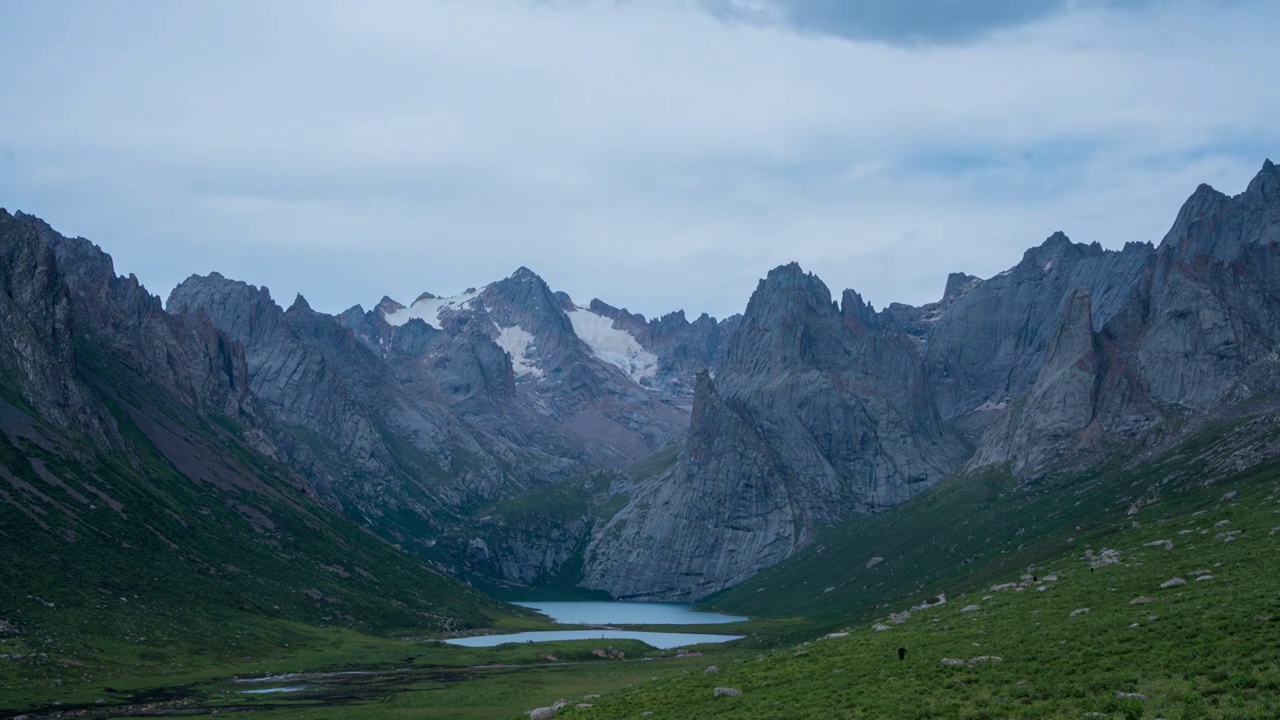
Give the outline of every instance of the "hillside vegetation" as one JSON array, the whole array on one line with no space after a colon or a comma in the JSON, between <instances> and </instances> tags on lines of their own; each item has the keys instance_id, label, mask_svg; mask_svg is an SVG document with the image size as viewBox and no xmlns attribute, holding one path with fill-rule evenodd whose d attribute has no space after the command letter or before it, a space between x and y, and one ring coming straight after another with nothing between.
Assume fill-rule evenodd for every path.
<instances>
[{"instance_id":1,"label":"hillside vegetation","mask_svg":"<svg viewBox=\"0 0 1280 720\"><path fill-rule=\"evenodd\" d=\"M329 653L352 661L363 636L422 635L491 625L516 612L403 553L319 504L294 474L244 445L237 422L228 418L208 420L131 376L107 358L82 354L82 374L97 390L126 444L111 452L45 425L11 392L0 397L0 540L6 548L23 548L0 563L0 710L102 695L102 687L158 686L291 658L324 664Z\"/></svg>"},{"instance_id":2,"label":"hillside vegetation","mask_svg":"<svg viewBox=\"0 0 1280 720\"><path fill-rule=\"evenodd\" d=\"M858 547L853 533L782 566L723 597L716 606L747 608L752 593L762 598L754 607L780 612L789 602L820 619L811 629L832 623L842 613L862 620L827 637L813 632L808 639L717 659L719 673L696 671L604 696L589 710L564 709L561 718L694 718L1049 718L1263 718L1280 716L1280 596L1274 579L1280 571L1280 463L1266 462L1212 483L1190 481L1205 465L1181 466L1176 453L1126 473L1101 471L1062 502L994 503L1000 492L988 477L962 482L903 508L896 522L923 522L939 504L970 503L956 532L934 525L936 536L919 555L894 554L897 545ZM889 584L919 586L903 574L886 579L873 596L863 556L878 552L918 573L927 566L927 590L895 595ZM1160 500L1133 510L1110 511L1096 499L1108 493ZM990 518L1008 514L1008 527L1028 526L1028 535L989 536L1003 526ZM946 591L946 602L922 609L924 594ZM1229 432L1221 429L1206 461L1226 448ZM855 597L884 598L878 608L850 605ZM822 585L841 573L849 584L827 593ZM1088 526L1080 524L1091 505L1102 516ZM718 686L742 691L739 697L715 697ZM1057 527L1077 534L1056 538Z\"/></svg>"}]
</instances>

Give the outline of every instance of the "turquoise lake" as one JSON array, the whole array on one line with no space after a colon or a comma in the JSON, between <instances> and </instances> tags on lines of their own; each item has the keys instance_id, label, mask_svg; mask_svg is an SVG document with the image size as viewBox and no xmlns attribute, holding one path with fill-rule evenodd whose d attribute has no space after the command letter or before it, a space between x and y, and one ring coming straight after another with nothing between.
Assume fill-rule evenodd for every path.
<instances>
[{"instance_id":1,"label":"turquoise lake","mask_svg":"<svg viewBox=\"0 0 1280 720\"><path fill-rule=\"evenodd\" d=\"M607 602L517 602L513 604L540 611L559 624L598 625L691 625L720 624L746 621L746 617L725 615L711 612L695 611L691 604L670 603Z\"/></svg>"},{"instance_id":2,"label":"turquoise lake","mask_svg":"<svg viewBox=\"0 0 1280 720\"><path fill-rule=\"evenodd\" d=\"M746 617L733 616L694 610L690 604L582 601L578 602L519 602L515 604L542 612L558 624L585 625L690 625L723 624L745 621ZM638 639L658 649L669 649L705 643L718 643L741 639L744 635L692 633L654 632L601 628L584 630L539 631L449 639L446 643L470 647L488 647L510 642L541 642L594 639Z\"/></svg>"}]
</instances>

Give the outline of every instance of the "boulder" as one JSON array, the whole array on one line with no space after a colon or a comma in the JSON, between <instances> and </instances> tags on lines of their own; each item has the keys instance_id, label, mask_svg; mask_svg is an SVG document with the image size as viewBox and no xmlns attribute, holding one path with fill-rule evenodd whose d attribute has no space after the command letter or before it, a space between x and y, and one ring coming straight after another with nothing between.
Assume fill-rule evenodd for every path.
<instances>
[{"instance_id":1,"label":"boulder","mask_svg":"<svg viewBox=\"0 0 1280 720\"><path fill-rule=\"evenodd\" d=\"M970 658L967 662L969 665L973 665L985 663L997 663L1002 662L1002 658L997 656L976 656L978 657Z\"/></svg>"},{"instance_id":2,"label":"boulder","mask_svg":"<svg viewBox=\"0 0 1280 720\"><path fill-rule=\"evenodd\" d=\"M718 687L714 689L714 697L734 697L742 695L742 691L739 689L727 687Z\"/></svg>"},{"instance_id":3,"label":"boulder","mask_svg":"<svg viewBox=\"0 0 1280 720\"><path fill-rule=\"evenodd\" d=\"M1185 586L1188 582L1184 579L1177 576L1166 581L1160 585L1160 589L1167 589Z\"/></svg>"}]
</instances>

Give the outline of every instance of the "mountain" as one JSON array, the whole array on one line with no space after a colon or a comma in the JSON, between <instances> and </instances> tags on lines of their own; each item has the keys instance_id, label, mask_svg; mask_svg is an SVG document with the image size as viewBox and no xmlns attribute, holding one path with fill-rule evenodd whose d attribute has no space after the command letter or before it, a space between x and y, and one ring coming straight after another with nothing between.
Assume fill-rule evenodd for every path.
<instances>
[{"instance_id":1,"label":"mountain","mask_svg":"<svg viewBox=\"0 0 1280 720\"><path fill-rule=\"evenodd\" d=\"M357 305L335 316L317 312L301 296L285 309L264 289L213 274L191 277L175 288L164 307L132 278L116 278L108 256L87 241L65 239L29 215L3 216L28 239L4 247L6 298L0 320L9 348L0 358L8 391L45 425L111 450L133 443L102 399L113 384L77 376L103 357L140 377L194 418L233 429L235 447L277 467L301 493L445 571L494 589L551 583L646 599L699 599L810 549L826 528L902 505L956 474L1008 473L1021 487L1115 462L1141 463L1217 423L1264 417L1277 409L1280 329L1280 171L1269 160L1242 194L1230 197L1203 185L1189 197L1163 240L1108 250L1055 233L1008 270L988 279L953 272L936 303L873 308L851 289L838 293L794 263L769 271L739 317L688 320L681 311L650 320L595 298L582 306L528 269L452 297L423 293L408 304L385 297L368 311Z\"/></svg>"},{"instance_id":2,"label":"mountain","mask_svg":"<svg viewBox=\"0 0 1280 720\"><path fill-rule=\"evenodd\" d=\"M290 457L270 429L273 406L254 393L242 343L218 329L204 312L167 313L134 277L117 277L109 257L86 239L63 237L31 215L0 210L0 533L7 560L0 566L0 616L5 620L7 680L81 673L76 667L127 662L162 672L197 647L205 656L240 659L279 651L281 640L307 646L311 633L332 625L381 634L455 631L490 623L512 612L412 555L396 549L322 504L315 489L280 460ZM260 330L273 332L270 317L263 316Z\"/></svg>"},{"instance_id":3,"label":"mountain","mask_svg":"<svg viewBox=\"0 0 1280 720\"><path fill-rule=\"evenodd\" d=\"M903 334L881 330L874 314L854 292L845 293L842 306L833 304L829 289L816 277L793 264L774 269L755 291L713 381L709 372L699 375L691 428L677 465L649 483L592 538L584 585L622 597L695 598L744 580L810 543L816 527L858 512L871 512L898 504L934 484L964 459L966 451L958 436L945 427L933 406L915 345Z\"/></svg>"},{"instance_id":4,"label":"mountain","mask_svg":"<svg viewBox=\"0 0 1280 720\"><path fill-rule=\"evenodd\" d=\"M895 304L878 313L849 290L836 305L825 285L793 264L777 268L757 288L721 362L699 378L689 432L674 464L636 482L625 507L596 526L588 548L582 585L621 597L692 600L734 585L812 544L818 529L854 515L880 512L914 496L952 472L1004 468L1024 482L1090 467L1126 447L1167 447L1213 421L1273 409L1280 338L1280 172L1269 160L1244 192L1232 198L1203 185L1189 198L1159 246L1132 242L1117 252L1072 242L1061 232L1028 251L1016 266L986 281L958 272L948 278L942 300L919 308Z\"/></svg>"},{"instance_id":5,"label":"mountain","mask_svg":"<svg viewBox=\"0 0 1280 720\"><path fill-rule=\"evenodd\" d=\"M176 313L202 313L221 331L244 346L248 385L269 419L262 424L283 462L304 476L324 501L383 536L454 571L487 583L527 583L531 575L518 559L528 557L528 543L503 533L488 538L476 536L474 513L492 503L588 473L625 466L645 458L685 432L688 422L687 389L696 370L716 361L720 342L737 319L718 322L704 315L691 324L679 312L651 322L596 300L583 309L525 267L506 278L451 298L424 293L407 305L385 297L369 312L356 305L335 317L315 312L302 297L283 310L266 290L213 274L189 278L172 291L166 307Z\"/></svg>"}]
</instances>

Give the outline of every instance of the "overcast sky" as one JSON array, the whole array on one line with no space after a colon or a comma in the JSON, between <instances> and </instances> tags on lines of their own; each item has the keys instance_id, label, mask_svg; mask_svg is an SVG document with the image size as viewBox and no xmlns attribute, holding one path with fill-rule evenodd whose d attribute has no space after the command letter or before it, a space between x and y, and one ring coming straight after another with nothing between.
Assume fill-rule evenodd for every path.
<instances>
[{"instance_id":1,"label":"overcast sky","mask_svg":"<svg viewBox=\"0 0 1280 720\"><path fill-rule=\"evenodd\" d=\"M742 310L759 277L778 264L796 259L836 291L853 286L875 305L937 300L951 270L989 276L1018 262L1024 249L1060 229L1079 242L1158 241L1198 182L1239 193L1268 155L1280 161L1278 1L917 0L502 0L110 2L6 1L0 43L5 78L0 109L0 206L39 214L62 233L92 238L161 297L186 275L213 271L268 287L285 306L301 291L317 309L334 312L388 295L407 302L424 290L447 295L503 277L525 264L583 304L593 296L650 315L679 308L721 316Z\"/></svg>"}]
</instances>

